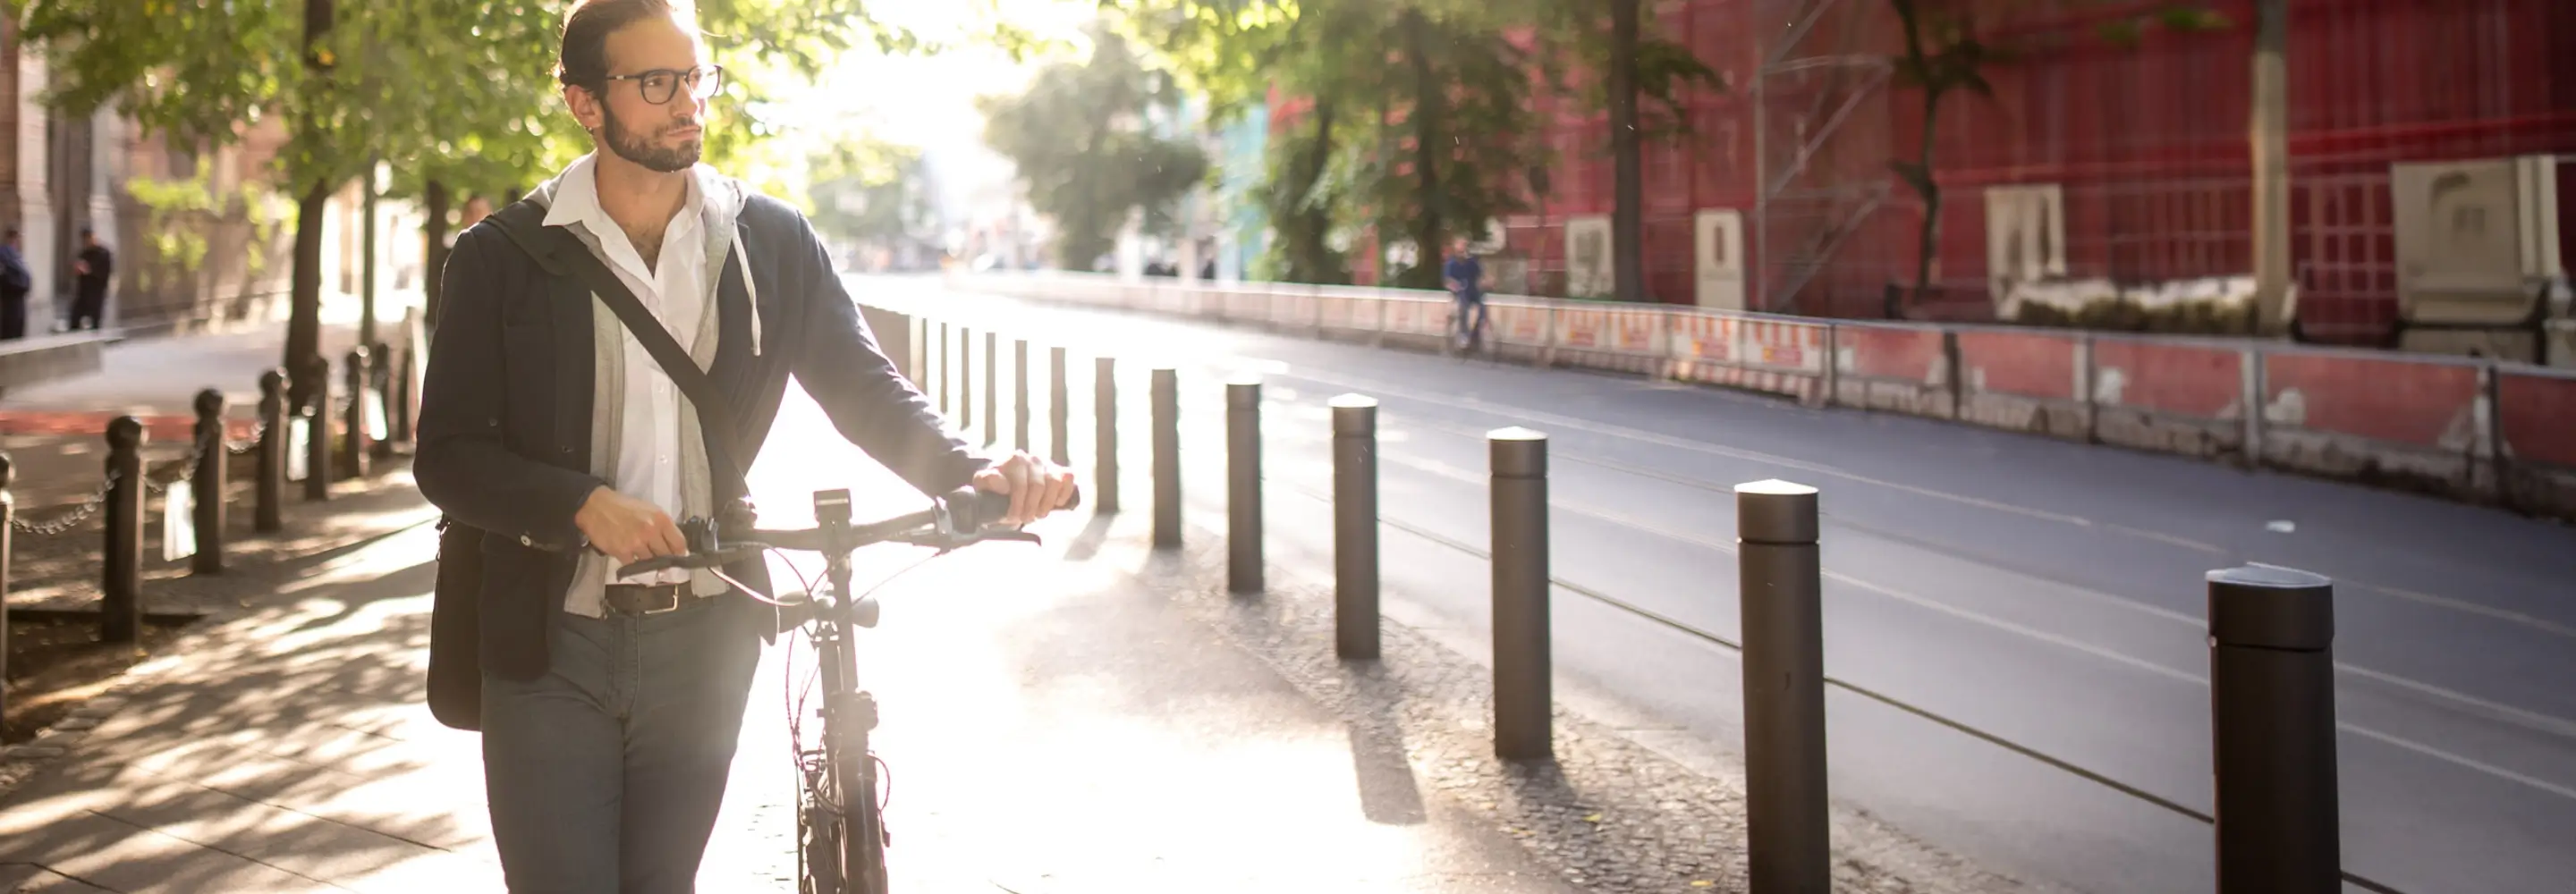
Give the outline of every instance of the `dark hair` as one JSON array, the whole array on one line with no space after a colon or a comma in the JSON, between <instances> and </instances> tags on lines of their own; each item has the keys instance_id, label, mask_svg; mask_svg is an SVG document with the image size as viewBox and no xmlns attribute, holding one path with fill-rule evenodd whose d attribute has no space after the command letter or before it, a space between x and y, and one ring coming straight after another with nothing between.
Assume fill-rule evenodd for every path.
<instances>
[{"instance_id":1,"label":"dark hair","mask_svg":"<svg viewBox=\"0 0 2576 894\"><path fill-rule=\"evenodd\" d=\"M567 15L562 33L557 78L564 86L578 86L597 91L609 73L605 46L609 36L627 26L652 17L673 15L682 11L672 0L581 0Z\"/></svg>"},{"instance_id":2,"label":"dark hair","mask_svg":"<svg viewBox=\"0 0 2576 894\"><path fill-rule=\"evenodd\" d=\"M0 232L0 240L10 240L18 238L20 234L19 228L12 226Z\"/></svg>"}]
</instances>

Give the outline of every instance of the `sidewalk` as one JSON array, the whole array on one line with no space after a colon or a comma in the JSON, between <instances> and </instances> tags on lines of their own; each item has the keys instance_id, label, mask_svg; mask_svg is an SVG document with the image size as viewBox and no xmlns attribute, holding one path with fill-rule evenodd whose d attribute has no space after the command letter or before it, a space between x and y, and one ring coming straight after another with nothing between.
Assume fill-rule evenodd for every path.
<instances>
[{"instance_id":1,"label":"sidewalk","mask_svg":"<svg viewBox=\"0 0 2576 894\"><path fill-rule=\"evenodd\" d=\"M1127 573L1147 561L1139 513L1088 530L1081 514L1042 525L1048 546L992 545L942 558L885 589L885 625L864 635L863 677L885 709L876 745L891 768L897 891L1125 892L1242 891L1568 892L1504 834L1415 789L1402 750L1355 733L1249 654L1232 648ZM342 556L281 566L276 597L142 669L117 702L84 709L99 724L68 755L0 802L0 890L226 892L499 890L484 809L476 737L437 726L420 702L435 535L419 526ZM782 705L789 651L773 647L764 660L723 820L699 884L707 892L793 891L792 800ZM883 555L860 570L863 583L894 572Z\"/></svg>"}]
</instances>

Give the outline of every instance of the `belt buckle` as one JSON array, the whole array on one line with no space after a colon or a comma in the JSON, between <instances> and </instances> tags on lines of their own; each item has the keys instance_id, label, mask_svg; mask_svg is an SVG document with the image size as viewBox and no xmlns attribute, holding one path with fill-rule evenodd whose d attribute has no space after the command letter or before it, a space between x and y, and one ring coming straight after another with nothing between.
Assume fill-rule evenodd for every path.
<instances>
[{"instance_id":1,"label":"belt buckle","mask_svg":"<svg viewBox=\"0 0 2576 894\"><path fill-rule=\"evenodd\" d=\"M636 593L635 603L643 603L645 599L654 599L649 605L641 605L624 611L625 613L638 616L649 616L675 611L681 607L682 584L659 584L638 587L628 592Z\"/></svg>"}]
</instances>

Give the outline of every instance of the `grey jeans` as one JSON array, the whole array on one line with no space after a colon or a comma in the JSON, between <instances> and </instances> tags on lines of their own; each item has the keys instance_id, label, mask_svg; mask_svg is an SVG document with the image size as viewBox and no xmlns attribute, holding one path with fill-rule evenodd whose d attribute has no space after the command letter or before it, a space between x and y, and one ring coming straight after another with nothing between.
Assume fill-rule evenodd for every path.
<instances>
[{"instance_id":1,"label":"grey jeans","mask_svg":"<svg viewBox=\"0 0 2576 894\"><path fill-rule=\"evenodd\" d=\"M590 618L559 612L551 636L549 673L524 683L486 674L483 682L482 739L492 831L512 894L683 894L694 890L694 881L721 803L762 641L750 603L736 594L663 614Z\"/></svg>"}]
</instances>

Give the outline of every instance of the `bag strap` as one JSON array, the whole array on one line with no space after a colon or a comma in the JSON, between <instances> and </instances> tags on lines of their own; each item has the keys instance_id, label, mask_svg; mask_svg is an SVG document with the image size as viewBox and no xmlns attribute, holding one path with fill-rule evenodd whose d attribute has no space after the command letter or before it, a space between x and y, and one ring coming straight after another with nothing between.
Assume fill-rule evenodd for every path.
<instances>
[{"instance_id":1,"label":"bag strap","mask_svg":"<svg viewBox=\"0 0 2576 894\"><path fill-rule=\"evenodd\" d=\"M734 459L728 425L706 425L705 415L715 412L730 422L731 414L719 397L717 386L618 277L568 230L537 226L538 233L530 233L524 221L513 221L507 213L495 213L486 218L551 275L572 274L603 301L701 415L701 425L712 466L721 475L729 475L737 498L748 499L747 468ZM542 233L554 236L551 245Z\"/></svg>"}]
</instances>

